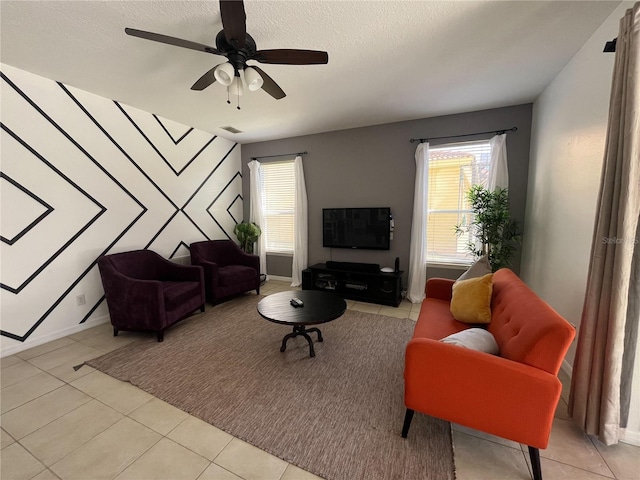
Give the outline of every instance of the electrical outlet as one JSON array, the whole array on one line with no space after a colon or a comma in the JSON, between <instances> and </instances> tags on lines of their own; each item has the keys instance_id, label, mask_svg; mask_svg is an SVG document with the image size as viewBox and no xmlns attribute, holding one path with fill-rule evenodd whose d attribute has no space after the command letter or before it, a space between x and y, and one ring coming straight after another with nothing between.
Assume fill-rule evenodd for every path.
<instances>
[{"instance_id":1,"label":"electrical outlet","mask_svg":"<svg viewBox=\"0 0 640 480\"><path fill-rule=\"evenodd\" d=\"M83 294L81 294L76 296L76 302L77 306L85 305L86 303L85 295Z\"/></svg>"}]
</instances>

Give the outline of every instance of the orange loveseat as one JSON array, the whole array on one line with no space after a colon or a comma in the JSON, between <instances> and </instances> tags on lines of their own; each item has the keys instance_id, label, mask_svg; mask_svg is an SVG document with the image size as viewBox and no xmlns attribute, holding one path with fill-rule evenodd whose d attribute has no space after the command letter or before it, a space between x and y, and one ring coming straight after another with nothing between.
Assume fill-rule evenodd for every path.
<instances>
[{"instance_id":1,"label":"orange loveseat","mask_svg":"<svg viewBox=\"0 0 640 480\"><path fill-rule=\"evenodd\" d=\"M491 307L491 322L485 327L494 337L499 347L499 356L440 342L449 335L475 326L456 321L450 312L453 280L433 278L427 281L426 293L412 338L407 345L405 355L405 404L407 408L402 436L406 438L414 411L423 413L514 441L528 445L535 479L542 480L538 448L546 448L562 387L557 374L569 346L575 335L575 329L532 291L510 269L501 269L494 274Z\"/></svg>"}]
</instances>

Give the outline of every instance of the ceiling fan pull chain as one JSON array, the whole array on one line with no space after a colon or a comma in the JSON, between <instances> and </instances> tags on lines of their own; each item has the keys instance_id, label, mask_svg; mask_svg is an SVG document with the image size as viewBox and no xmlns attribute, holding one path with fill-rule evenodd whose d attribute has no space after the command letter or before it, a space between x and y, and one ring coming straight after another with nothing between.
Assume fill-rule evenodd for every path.
<instances>
[{"instance_id":1,"label":"ceiling fan pull chain","mask_svg":"<svg viewBox=\"0 0 640 480\"><path fill-rule=\"evenodd\" d=\"M227 87L227 105L228 103L230 106L231 101L230 103L230 98L229 87Z\"/></svg>"},{"instance_id":2,"label":"ceiling fan pull chain","mask_svg":"<svg viewBox=\"0 0 640 480\"><path fill-rule=\"evenodd\" d=\"M241 110L240 103L240 97L238 94L237 100L238 104L237 102L237 109L240 110Z\"/></svg>"}]
</instances>

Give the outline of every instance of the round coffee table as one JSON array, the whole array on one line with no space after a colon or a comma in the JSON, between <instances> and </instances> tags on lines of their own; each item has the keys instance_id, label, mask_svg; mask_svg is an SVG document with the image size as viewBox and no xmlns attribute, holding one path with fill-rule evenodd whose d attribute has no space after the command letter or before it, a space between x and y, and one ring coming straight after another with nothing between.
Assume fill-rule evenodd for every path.
<instances>
[{"instance_id":1,"label":"round coffee table","mask_svg":"<svg viewBox=\"0 0 640 480\"><path fill-rule=\"evenodd\" d=\"M272 322L292 326L294 330L283 338L280 351L284 353L288 339L298 336L303 336L308 341L311 357L315 357L315 353L312 340L308 333L317 332L318 342L324 341L321 332L317 327L308 329L305 327L329 322L342 316L346 309L346 302L339 296L333 293L310 290L280 292L267 296L258 303L257 310L262 317ZM295 307L290 304L291 298L299 298L304 303L304 307Z\"/></svg>"}]
</instances>

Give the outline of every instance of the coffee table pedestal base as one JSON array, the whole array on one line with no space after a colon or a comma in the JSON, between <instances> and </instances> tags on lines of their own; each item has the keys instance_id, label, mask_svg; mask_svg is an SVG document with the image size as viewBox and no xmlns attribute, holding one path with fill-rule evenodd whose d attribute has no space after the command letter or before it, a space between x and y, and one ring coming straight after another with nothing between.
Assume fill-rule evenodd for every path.
<instances>
[{"instance_id":1,"label":"coffee table pedestal base","mask_svg":"<svg viewBox=\"0 0 640 480\"><path fill-rule=\"evenodd\" d=\"M288 340L297 336L302 336L308 341L310 353L310 357L315 357L315 353L313 345L313 339L307 334L313 332L317 332L318 342L323 342L323 338L321 332L318 328L314 327L307 330L304 325L293 325L293 332L288 334L283 338L282 343L280 350L283 353L286 349L286 345Z\"/></svg>"}]
</instances>

